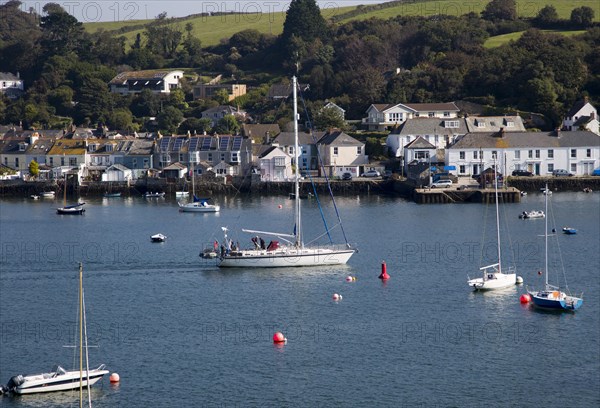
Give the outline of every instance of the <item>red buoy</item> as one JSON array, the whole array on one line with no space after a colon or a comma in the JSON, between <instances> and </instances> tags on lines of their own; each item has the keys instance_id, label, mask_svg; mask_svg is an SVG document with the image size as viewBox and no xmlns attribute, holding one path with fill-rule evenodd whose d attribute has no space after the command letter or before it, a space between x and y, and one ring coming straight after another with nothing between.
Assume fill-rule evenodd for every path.
<instances>
[{"instance_id":1,"label":"red buoy","mask_svg":"<svg viewBox=\"0 0 600 408\"><path fill-rule=\"evenodd\" d=\"M520 303L525 304L530 302L531 300L531 296L528 294L522 294L520 297Z\"/></svg>"},{"instance_id":2,"label":"red buoy","mask_svg":"<svg viewBox=\"0 0 600 408\"><path fill-rule=\"evenodd\" d=\"M540 275L541 276L543 272L542 271L538 271L538 275Z\"/></svg>"},{"instance_id":3,"label":"red buoy","mask_svg":"<svg viewBox=\"0 0 600 408\"><path fill-rule=\"evenodd\" d=\"M385 261L382 261L381 272L380 276L379 274L379 279L386 280L390 278L389 274L387 273L387 269Z\"/></svg>"},{"instance_id":4,"label":"red buoy","mask_svg":"<svg viewBox=\"0 0 600 408\"><path fill-rule=\"evenodd\" d=\"M113 372L110 376L109 379L111 383L118 383L120 380L120 378L118 374Z\"/></svg>"},{"instance_id":5,"label":"red buoy","mask_svg":"<svg viewBox=\"0 0 600 408\"><path fill-rule=\"evenodd\" d=\"M287 340L281 332L275 332L273 336L273 342L276 343L283 343Z\"/></svg>"}]
</instances>

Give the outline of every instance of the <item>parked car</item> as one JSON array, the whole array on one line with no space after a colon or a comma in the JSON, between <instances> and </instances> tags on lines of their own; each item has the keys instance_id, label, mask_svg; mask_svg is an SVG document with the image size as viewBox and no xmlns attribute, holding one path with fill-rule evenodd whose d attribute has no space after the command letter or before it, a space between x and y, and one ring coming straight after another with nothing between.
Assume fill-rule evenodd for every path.
<instances>
[{"instance_id":1,"label":"parked car","mask_svg":"<svg viewBox=\"0 0 600 408\"><path fill-rule=\"evenodd\" d=\"M370 170L361 174L361 177L380 177L381 175L379 171L375 170Z\"/></svg>"},{"instance_id":2,"label":"parked car","mask_svg":"<svg viewBox=\"0 0 600 408\"><path fill-rule=\"evenodd\" d=\"M512 176L524 176L528 177L533 176L533 173L529 171L525 170L515 170L512 172Z\"/></svg>"},{"instance_id":3,"label":"parked car","mask_svg":"<svg viewBox=\"0 0 600 408\"><path fill-rule=\"evenodd\" d=\"M600 168L598 168L594 170L593 169L592 176L600 176Z\"/></svg>"},{"instance_id":4,"label":"parked car","mask_svg":"<svg viewBox=\"0 0 600 408\"><path fill-rule=\"evenodd\" d=\"M434 182L429 186L432 188L445 188L452 187L452 182L453 181L445 179L447 180L439 180Z\"/></svg>"},{"instance_id":5,"label":"parked car","mask_svg":"<svg viewBox=\"0 0 600 408\"><path fill-rule=\"evenodd\" d=\"M342 180L352 180L352 174L348 172L344 172L341 177Z\"/></svg>"},{"instance_id":6,"label":"parked car","mask_svg":"<svg viewBox=\"0 0 600 408\"><path fill-rule=\"evenodd\" d=\"M573 176L573 174L566 170L562 169L555 169L557 170L553 170L552 175L556 177L571 176Z\"/></svg>"}]
</instances>

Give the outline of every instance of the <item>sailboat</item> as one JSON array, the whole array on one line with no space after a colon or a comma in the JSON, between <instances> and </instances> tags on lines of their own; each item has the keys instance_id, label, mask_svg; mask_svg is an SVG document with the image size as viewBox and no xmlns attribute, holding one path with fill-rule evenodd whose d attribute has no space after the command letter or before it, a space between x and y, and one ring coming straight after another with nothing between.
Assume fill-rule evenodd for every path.
<instances>
[{"instance_id":1,"label":"sailboat","mask_svg":"<svg viewBox=\"0 0 600 408\"><path fill-rule=\"evenodd\" d=\"M546 217L544 236L545 242L545 264L543 273L545 276L545 284L542 290L528 290L532 302L536 307L560 310L578 310L582 305L583 299L580 297L573 296L562 291L558 286L550 285L548 279L549 272L548 265L548 222ZM549 194L545 194L545 209L547 215L548 213L548 198ZM568 292L568 287L565 288Z\"/></svg>"},{"instance_id":2,"label":"sailboat","mask_svg":"<svg viewBox=\"0 0 600 408\"><path fill-rule=\"evenodd\" d=\"M228 236L228 228L223 226L224 240L217 263L219 267L242 267L246 268L253 267L263 268L268 267L290 267L335 265L346 264L356 250L347 243L343 245L313 246L305 246L302 240L302 225L300 197L298 160L298 123L297 100L297 79L293 76L293 104L295 144L296 165L294 175L295 186L294 195L294 209L295 221L293 234L261 231L245 229L241 230L248 233L277 237L280 240L272 240L267 246L263 239L256 236L252 238L254 248L244 249L238 248ZM284 240L285 244L279 242Z\"/></svg>"},{"instance_id":3,"label":"sailboat","mask_svg":"<svg viewBox=\"0 0 600 408\"><path fill-rule=\"evenodd\" d=\"M495 160L494 167L494 176L496 223L497 241L497 262L480 268L482 274L481 278L468 279L467 284L475 290L485 291L505 288L517 284L516 268L511 266L503 271L502 266L500 231L499 202L498 189L498 178L496 174L496 169L497 165Z\"/></svg>"},{"instance_id":4,"label":"sailboat","mask_svg":"<svg viewBox=\"0 0 600 408\"><path fill-rule=\"evenodd\" d=\"M67 176L65 173L65 179L63 196L63 207L57 208L57 214L62 214L81 215L85 212L85 208L83 208L86 202L78 202L77 204L66 206Z\"/></svg>"},{"instance_id":5,"label":"sailboat","mask_svg":"<svg viewBox=\"0 0 600 408\"><path fill-rule=\"evenodd\" d=\"M31 375L17 375L12 377L6 386L0 386L0 393L28 394L41 393L79 389L80 393L80 401L82 401L83 392L83 388L91 386L101 380L109 371L105 369L105 365L103 364L94 369L89 369L89 361L87 339L87 332L85 312L85 302L83 288L83 268L81 262L79 265L79 370L74 370L68 371L59 366L55 366L50 372ZM84 357L84 347L85 349L85 370L83 361ZM88 398L91 398L89 391Z\"/></svg>"},{"instance_id":6,"label":"sailboat","mask_svg":"<svg viewBox=\"0 0 600 408\"><path fill-rule=\"evenodd\" d=\"M210 204L208 198L198 198L195 194L195 184L194 179L195 171L194 173L193 161L191 166L192 178L192 190L193 200L191 203L187 203L183 204L179 202L178 203L179 208L181 212L220 212L220 206L215 204Z\"/></svg>"}]
</instances>

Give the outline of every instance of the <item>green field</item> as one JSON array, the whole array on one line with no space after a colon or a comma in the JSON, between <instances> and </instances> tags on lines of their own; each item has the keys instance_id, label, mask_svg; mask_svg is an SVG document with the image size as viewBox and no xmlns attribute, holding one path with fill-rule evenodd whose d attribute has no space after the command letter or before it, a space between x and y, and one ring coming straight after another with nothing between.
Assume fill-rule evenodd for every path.
<instances>
[{"instance_id":1,"label":"green field","mask_svg":"<svg viewBox=\"0 0 600 408\"><path fill-rule=\"evenodd\" d=\"M255 29L263 33L270 33L276 36L282 32L285 18L285 12L266 14L231 14L220 16L200 16L177 22L181 27L182 31L187 23L192 23L194 29L192 33L202 41L203 46L210 46L219 44L221 40L230 38L233 34L248 29ZM386 19L400 15L425 16L444 14L458 16L472 11L480 13L488 2L484 0L472 2L459 2L447 0L439 1L409 2L400 5L370 12L341 20L341 23L354 20L364 20L374 17ZM568 2L564 0L522 0L517 2L519 17L534 17L542 7L548 4L554 5L560 17L564 19L568 19L573 8L584 6L590 6L595 12L595 21L600 21L600 0L572 0ZM136 20L136 21L85 23L84 27L89 32L94 32L100 29L112 31L124 27L140 25L150 21ZM339 15L354 9L356 7L344 7L342 8L327 8L323 10L324 17L329 18L335 15ZM123 34L128 44L132 44L138 33L143 33L144 29L140 29ZM500 39L498 45L511 39L506 40ZM518 37L518 32L507 36L515 35ZM489 41L496 41L497 36Z\"/></svg>"},{"instance_id":2,"label":"green field","mask_svg":"<svg viewBox=\"0 0 600 408\"><path fill-rule=\"evenodd\" d=\"M491 37L485 42L484 47L487 48L494 48L505 44L511 41L519 39L524 32L525 31L516 32L492 37ZM560 30L540 30L548 33L557 33L566 36L572 36L581 34L586 32L583 30L568 31Z\"/></svg>"}]
</instances>

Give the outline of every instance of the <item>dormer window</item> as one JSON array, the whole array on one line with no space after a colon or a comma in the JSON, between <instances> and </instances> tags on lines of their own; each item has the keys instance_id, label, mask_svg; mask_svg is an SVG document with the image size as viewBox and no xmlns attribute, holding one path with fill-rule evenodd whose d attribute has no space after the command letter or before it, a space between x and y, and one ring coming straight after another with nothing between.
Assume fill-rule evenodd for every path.
<instances>
[{"instance_id":1,"label":"dormer window","mask_svg":"<svg viewBox=\"0 0 600 408\"><path fill-rule=\"evenodd\" d=\"M505 120L505 123L506 127L514 127L514 125L515 125L513 121L509 120Z\"/></svg>"},{"instance_id":2,"label":"dormer window","mask_svg":"<svg viewBox=\"0 0 600 408\"><path fill-rule=\"evenodd\" d=\"M23 152L24 151L25 151L28 145L27 143L19 143L19 151Z\"/></svg>"},{"instance_id":3,"label":"dormer window","mask_svg":"<svg viewBox=\"0 0 600 408\"><path fill-rule=\"evenodd\" d=\"M458 120L454 120L450 121L451 120L448 120L444 121L444 127L447 128L459 128L459 122Z\"/></svg>"},{"instance_id":4,"label":"dormer window","mask_svg":"<svg viewBox=\"0 0 600 408\"><path fill-rule=\"evenodd\" d=\"M95 144L90 144L88 147L89 152L94 152L96 151L97 145Z\"/></svg>"},{"instance_id":5,"label":"dormer window","mask_svg":"<svg viewBox=\"0 0 600 408\"><path fill-rule=\"evenodd\" d=\"M481 120L477 120L476 123L477 127L480 128L484 128L486 126L485 121Z\"/></svg>"},{"instance_id":6,"label":"dormer window","mask_svg":"<svg viewBox=\"0 0 600 408\"><path fill-rule=\"evenodd\" d=\"M113 150L113 145L111 144L106 144L105 146L105 150L108 152L112 152Z\"/></svg>"}]
</instances>

